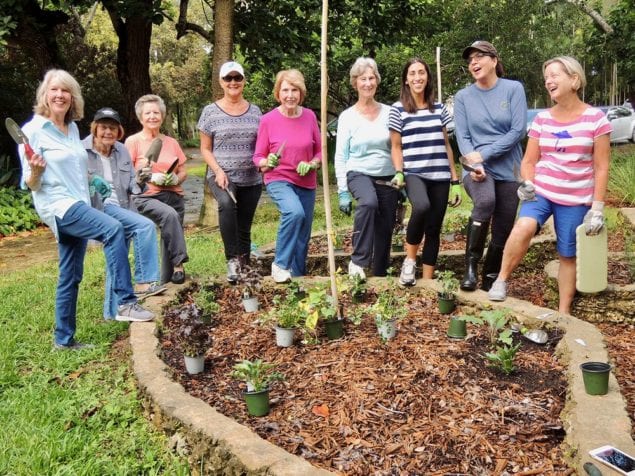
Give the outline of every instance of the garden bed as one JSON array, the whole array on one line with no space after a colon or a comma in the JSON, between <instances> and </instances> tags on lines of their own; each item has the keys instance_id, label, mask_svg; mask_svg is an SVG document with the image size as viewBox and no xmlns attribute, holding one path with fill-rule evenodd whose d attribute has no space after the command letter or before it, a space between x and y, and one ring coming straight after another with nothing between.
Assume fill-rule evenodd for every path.
<instances>
[{"instance_id":1,"label":"garden bed","mask_svg":"<svg viewBox=\"0 0 635 476\"><path fill-rule=\"evenodd\" d=\"M281 349L275 346L272 330L254 324L255 315L245 313L241 307L239 289L222 286L217 292L217 300L222 309L210 325L214 341L206 360L206 373L193 376L185 375L181 354L169 337L171 321L162 322L161 353L174 375L190 394L205 401L224 414L251 428L262 437L317 466L350 474L468 474L519 473L570 474L560 446L565 434L559 417L564 405L567 386L563 366L555 359L554 348L560 337L558 330L551 330L548 344L540 346L523 339L516 361L517 371L508 377L488 366L483 356L489 349L485 327L469 326L470 338L463 341L449 340L445 335L449 318L436 312L436 299L421 293L413 293L409 303L409 315L400 323L396 339L384 343L379 339L374 323L366 318L358 327L348 322L346 338L328 342L323 335L320 343ZM272 411L266 418L248 417L241 395L243 385L230 377L231 368L238 360L255 358L277 363L277 369L286 375L286 382L274 385ZM283 287L262 291L266 309L274 294L283 292ZM374 302L372 292L366 299Z\"/></svg>"}]
</instances>

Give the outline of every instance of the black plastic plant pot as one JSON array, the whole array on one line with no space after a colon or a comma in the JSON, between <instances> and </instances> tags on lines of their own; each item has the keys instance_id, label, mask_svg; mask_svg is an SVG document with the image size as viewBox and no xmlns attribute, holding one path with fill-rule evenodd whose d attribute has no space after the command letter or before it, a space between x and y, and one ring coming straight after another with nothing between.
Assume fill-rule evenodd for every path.
<instances>
[{"instance_id":1,"label":"black plastic plant pot","mask_svg":"<svg viewBox=\"0 0 635 476\"><path fill-rule=\"evenodd\" d=\"M344 319L338 319L336 320L330 320L324 322L326 333L329 340L335 340L343 337L344 333Z\"/></svg>"},{"instance_id":2,"label":"black plastic plant pot","mask_svg":"<svg viewBox=\"0 0 635 476\"><path fill-rule=\"evenodd\" d=\"M270 389L267 389L256 392L244 392L243 394L247 407L248 413L253 416L263 416L268 414L270 409L269 397L269 393Z\"/></svg>"},{"instance_id":3,"label":"black plastic plant pot","mask_svg":"<svg viewBox=\"0 0 635 476\"><path fill-rule=\"evenodd\" d=\"M583 375L584 386L587 394L592 395L604 395L608 393L608 384L611 365L607 363L599 362L585 362L580 365Z\"/></svg>"}]
</instances>

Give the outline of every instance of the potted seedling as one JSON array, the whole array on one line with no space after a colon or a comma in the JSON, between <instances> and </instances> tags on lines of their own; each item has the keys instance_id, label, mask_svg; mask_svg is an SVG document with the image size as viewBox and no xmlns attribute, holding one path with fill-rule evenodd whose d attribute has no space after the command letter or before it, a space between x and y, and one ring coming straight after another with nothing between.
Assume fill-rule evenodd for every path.
<instances>
[{"instance_id":1,"label":"potted seedling","mask_svg":"<svg viewBox=\"0 0 635 476\"><path fill-rule=\"evenodd\" d=\"M246 312L257 312L259 308L258 296L257 298L256 292L262 288L262 277L256 268L246 264L240 264L237 283L242 286L242 300L243 306Z\"/></svg>"},{"instance_id":2,"label":"potted seedling","mask_svg":"<svg viewBox=\"0 0 635 476\"><path fill-rule=\"evenodd\" d=\"M169 311L166 317L176 318L176 326L171 335L183 352L186 369L190 374L196 374L204 371L204 364L205 354L210 347L212 342L212 338L209 332L209 327L201 318L201 309L192 302Z\"/></svg>"},{"instance_id":3,"label":"potted seedling","mask_svg":"<svg viewBox=\"0 0 635 476\"><path fill-rule=\"evenodd\" d=\"M201 319L205 324L210 324L213 316L217 314L220 310L220 306L216 301L216 291L219 286L212 284L211 284L201 286L199 290L195 293L194 298L195 303L201 311Z\"/></svg>"},{"instance_id":4,"label":"potted seedling","mask_svg":"<svg viewBox=\"0 0 635 476\"><path fill-rule=\"evenodd\" d=\"M406 316L408 312L408 297L398 287L395 280L389 276L388 286L384 289L378 290L376 302L366 308L368 313L373 316L380 336L383 340L388 340L394 338L396 331L396 324Z\"/></svg>"},{"instance_id":5,"label":"potted seedling","mask_svg":"<svg viewBox=\"0 0 635 476\"><path fill-rule=\"evenodd\" d=\"M290 292L283 297L279 295L274 296L272 301L273 305L271 309L259 319L260 324L274 323L276 336L276 344L280 347L289 347L293 345L294 338L296 329L303 325L307 317L306 308L300 304L305 300L299 300L294 292Z\"/></svg>"},{"instance_id":6,"label":"potted seedling","mask_svg":"<svg viewBox=\"0 0 635 476\"><path fill-rule=\"evenodd\" d=\"M357 304L362 303L367 293L367 283L365 279L358 274L351 275L345 274L339 268L336 275L336 286L339 294L346 294L350 296L352 303Z\"/></svg>"},{"instance_id":7,"label":"potted seedling","mask_svg":"<svg viewBox=\"0 0 635 476\"><path fill-rule=\"evenodd\" d=\"M344 320L338 313L334 303L334 299L323 286L317 286L309 290L306 298L301 304L307 312L307 317L305 322L305 326L310 329L314 329L318 321L323 320L328 339L332 340L340 338L344 335L344 330L343 326Z\"/></svg>"},{"instance_id":8,"label":"potted seedling","mask_svg":"<svg viewBox=\"0 0 635 476\"><path fill-rule=\"evenodd\" d=\"M247 389L243 394L246 402L248 413L253 416L262 416L268 414L269 410L269 394L271 382L284 380L284 375L274 370L275 364L263 362L260 358L253 361L244 360L234 365L233 370L231 374L234 378L245 381Z\"/></svg>"},{"instance_id":9,"label":"potted seedling","mask_svg":"<svg viewBox=\"0 0 635 476\"><path fill-rule=\"evenodd\" d=\"M436 272L437 278L441 284L441 290L438 294L438 306L440 314L449 314L454 310L456 303L456 296L459 286L459 282L452 271L448 270Z\"/></svg>"},{"instance_id":10,"label":"potted seedling","mask_svg":"<svg viewBox=\"0 0 635 476\"><path fill-rule=\"evenodd\" d=\"M444 241L449 242L455 241L456 235L463 232L468 221L468 216L464 210L449 209L449 213L445 215L441 231L441 236Z\"/></svg>"}]
</instances>

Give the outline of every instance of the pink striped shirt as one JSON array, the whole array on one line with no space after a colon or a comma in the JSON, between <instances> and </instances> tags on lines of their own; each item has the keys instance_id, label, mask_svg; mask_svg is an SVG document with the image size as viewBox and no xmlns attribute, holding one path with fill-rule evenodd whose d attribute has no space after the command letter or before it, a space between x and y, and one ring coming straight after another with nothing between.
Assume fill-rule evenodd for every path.
<instances>
[{"instance_id":1,"label":"pink striped shirt","mask_svg":"<svg viewBox=\"0 0 635 476\"><path fill-rule=\"evenodd\" d=\"M576 120L564 123L556 121L551 114L551 110L540 112L531 124L528 136L539 140L540 159L536 166L535 185L538 194L556 203L564 205L590 205L593 199L594 184L593 161L594 140L600 136L611 133L612 127L602 110L589 106Z\"/></svg>"}]
</instances>

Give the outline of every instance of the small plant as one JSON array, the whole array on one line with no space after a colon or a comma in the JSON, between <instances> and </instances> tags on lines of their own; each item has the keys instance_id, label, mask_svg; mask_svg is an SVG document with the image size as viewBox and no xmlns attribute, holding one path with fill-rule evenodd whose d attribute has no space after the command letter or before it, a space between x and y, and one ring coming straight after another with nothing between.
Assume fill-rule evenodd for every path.
<instances>
[{"instance_id":1,"label":"small plant","mask_svg":"<svg viewBox=\"0 0 635 476\"><path fill-rule=\"evenodd\" d=\"M278 327L289 329L297 328L303 325L307 318L306 308L299 304L303 301L298 301L295 295L290 293L283 297L278 295L274 296L272 301L273 305L270 310L261 317L258 322L262 324L275 322Z\"/></svg>"},{"instance_id":2,"label":"small plant","mask_svg":"<svg viewBox=\"0 0 635 476\"><path fill-rule=\"evenodd\" d=\"M287 286L287 294L291 299L295 299L297 303L298 302L305 298L307 293L305 289L301 285L299 280L291 280Z\"/></svg>"},{"instance_id":3,"label":"small plant","mask_svg":"<svg viewBox=\"0 0 635 476\"><path fill-rule=\"evenodd\" d=\"M509 312L507 309L498 309L494 310L484 310L480 312L479 316L462 316L462 319L477 325L487 325L489 342L492 347L496 345L499 342L507 346L511 345L513 341L512 336L512 330L507 327Z\"/></svg>"},{"instance_id":4,"label":"small plant","mask_svg":"<svg viewBox=\"0 0 635 476\"><path fill-rule=\"evenodd\" d=\"M328 321L336 320L338 318L333 296L329 294L324 287L316 287L309 290L305 299L300 302L300 305L307 311L306 328L314 329L319 319L322 319Z\"/></svg>"},{"instance_id":5,"label":"small plant","mask_svg":"<svg viewBox=\"0 0 635 476\"><path fill-rule=\"evenodd\" d=\"M242 293L243 299L248 299L254 296L262 287L262 277L256 268L246 264L241 264L239 270L237 283L243 287L243 291Z\"/></svg>"},{"instance_id":6,"label":"small plant","mask_svg":"<svg viewBox=\"0 0 635 476\"><path fill-rule=\"evenodd\" d=\"M386 288L377 292L377 299L375 303L367 307L367 311L375 317L375 323L379 326L391 321L404 319L408 312L408 296L400 290L394 278L390 277Z\"/></svg>"},{"instance_id":7,"label":"small plant","mask_svg":"<svg viewBox=\"0 0 635 476\"><path fill-rule=\"evenodd\" d=\"M212 338L209 332L209 326L205 324L201 318L201 310L196 304L190 303L173 309L166 313L166 318L171 318L176 320L176 326L170 335L177 343L185 356L192 357L197 357L203 355L210 347L212 342Z\"/></svg>"},{"instance_id":8,"label":"small plant","mask_svg":"<svg viewBox=\"0 0 635 476\"><path fill-rule=\"evenodd\" d=\"M234 365L231 375L234 378L245 381L249 392L259 392L268 389L271 383L275 381L283 381L285 377L282 373L274 370L275 364L263 362L260 358L253 361L244 360Z\"/></svg>"},{"instance_id":9,"label":"small plant","mask_svg":"<svg viewBox=\"0 0 635 476\"><path fill-rule=\"evenodd\" d=\"M508 345L496 347L496 352L489 352L484 355L491 362L491 366L497 368L507 375L508 375L515 371L514 360L521 344L519 343L514 346Z\"/></svg>"},{"instance_id":10,"label":"small plant","mask_svg":"<svg viewBox=\"0 0 635 476\"><path fill-rule=\"evenodd\" d=\"M336 286L339 293L347 294L354 300L360 300L367 292L367 281L359 275L352 275L344 274L339 268L336 277Z\"/></svg>"},{"instance_id":11,"label":"small plant","mask_svg":"<svg viewBox=\"0 0 635 476\"><path fill-rule=\"evenodd\" d=\"M194 296L194 303L201 309L202 319L205 323L210 323L213 316L220 311L220 306L216 301L216 293L213 285L204 285Z\"/></svg>"},{"instance_id":12,"label":"small plant","mask_svg":"<svg viewBox=\"0 0 635 476\"><path fill-rule=\"evenodd\" d=\"M459 288L459 280L455 276L454 272L450 270L443 271L436 271L435 273L437 277L441 284L442 288L440 292L440 297L443 299L449 299L447 300L455 299L456 293Z\"/></svg>"}]
</instances>

